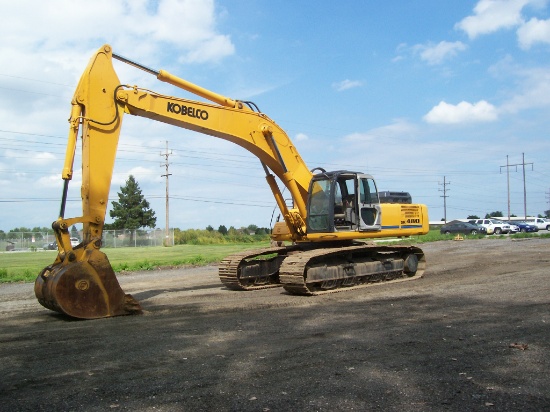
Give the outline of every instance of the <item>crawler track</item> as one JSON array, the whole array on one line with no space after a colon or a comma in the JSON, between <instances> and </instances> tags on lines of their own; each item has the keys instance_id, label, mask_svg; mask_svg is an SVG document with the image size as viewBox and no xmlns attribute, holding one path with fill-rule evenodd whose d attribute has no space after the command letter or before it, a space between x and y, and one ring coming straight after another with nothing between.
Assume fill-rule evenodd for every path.
<instances>
[{"instance_id":1,"label":"crawler track","mask_svg":"<svg viewBox=\"0 0 550 412\"><path fill-rule=\"evenodd\" d=\"M282 262L292 248L282 247L275 247L263 249L246 251L226 257L221 261L218 272L220 279L225 286L233 290L255 290L281 286L279 279L279 268Z\"/></svg>"},{"instance_id":2,"label":"crawler track","mask_svg":"<svg viewBox=\"0 0 550 412\"><path fill-rule=\"evenodd\" d=\"M378 246L365 244L340 248L318 249L306 251L302 253L292 255L286 258L280 268L280 280L286 290L292 294L305 295L316 295L371 286L375 284L411 280L421 277L425 269L425 258L421 249L415 247L401 246Z\"/></svg>"},{"instance_id":3,"label":"crawler track","mask_svg":"<svg viewBox=\"0 0 550 412\"><path fill-rule=\"evenodd\" d=\"M326 248L312 248L308 245L269 248L238 253L225 258L219 266L219 276L222 283L232 290L254 290L282 286L290 293L301 295L316 295L370 286L376 284L412 280L421 277L425 269L425 258L421 249L411 246L379 246L363 243L356 243L352 245Z\"/></svg>"}]
</instances>

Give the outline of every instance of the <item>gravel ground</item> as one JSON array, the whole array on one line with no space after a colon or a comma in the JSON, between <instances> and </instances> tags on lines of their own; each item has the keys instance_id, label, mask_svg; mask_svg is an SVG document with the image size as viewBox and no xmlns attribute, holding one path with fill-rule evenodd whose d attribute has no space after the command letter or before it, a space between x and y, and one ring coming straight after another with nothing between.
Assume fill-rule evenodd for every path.
<instances>
[{"instance_id":1,"label":"gravel ground","mask_svg":"<svg viewBox=\"0 0 550 412\"><path fill-rule=\"evenodd\" d=\"M225 289L218 280L216 266L133 273L118 277L124 290L139 300L146 311L143 315L88 321L71 320L41 307L35 299L32 284L0 285L0 396L2 411L110 411L114 410L155 411L531 411L550 410L550 281L548 267L550 260L550 238L515 241L506 238L439 242L423 245L429 265L423 279L315 297L290 296L281 288L252 292L236 292Z\"/></svg>"}]
</instances>

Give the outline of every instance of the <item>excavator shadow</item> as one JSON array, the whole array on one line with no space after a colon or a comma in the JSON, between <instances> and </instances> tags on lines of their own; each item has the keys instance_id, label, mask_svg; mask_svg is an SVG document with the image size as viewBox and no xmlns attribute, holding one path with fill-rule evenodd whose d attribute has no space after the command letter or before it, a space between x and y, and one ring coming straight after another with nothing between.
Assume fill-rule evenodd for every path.
<instances>
[{"instance_id":1,"label":"excavator shadow","mask_svg":"<svg viewBox=\"0 0 550 412\"><path fill-rule=\"evenodd\" d=\"M137 300L141 302L165 293L179 293L192 291L211 290L217 289L221 291L230 291L222 285L210 284L212 285L206 285L187 287L169 288L165 288L153 290L147 290L142 292L132 293L132 296Z\"/></svg>"},{"instance_id":2,"label":"excavator shadow","mask_svg":"<svg viewBox=\"0 0 550 412\"><path fill-rule=\"evenodd\" d=\"M73 317L69 315L62 313L60 313L51 311L46 314L53 319L69 323L70 322L79 322L88 320L89 319L84 319Z\"/></svg>"}]
</instances>

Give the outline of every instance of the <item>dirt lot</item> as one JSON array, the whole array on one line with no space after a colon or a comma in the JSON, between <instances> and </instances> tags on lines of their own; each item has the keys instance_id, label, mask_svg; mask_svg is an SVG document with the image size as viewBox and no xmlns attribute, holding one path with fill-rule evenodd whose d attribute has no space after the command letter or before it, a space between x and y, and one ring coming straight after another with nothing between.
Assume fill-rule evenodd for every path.
<instances>
[{"instance_id":1,"label":"dirt lot","mask_svg":"<svg viewBox=\"0 0 550 412\"><path fill-rule=\"evenodd\" d=\"M448 241L423 245L429 266L423 279L315 297L289 296L280 288L254 292L233 292L220 286L216 266L140 273L119 276L123 289L141 301L145 315L89 321L73 321L41 307L34 298L32 284L0 285L0 409L8 411L130 410L135 411L331 411L341 410L420 411L550 411L550 238L518 241L489 239L463 242Z\"/></svg>"}]
</instances>

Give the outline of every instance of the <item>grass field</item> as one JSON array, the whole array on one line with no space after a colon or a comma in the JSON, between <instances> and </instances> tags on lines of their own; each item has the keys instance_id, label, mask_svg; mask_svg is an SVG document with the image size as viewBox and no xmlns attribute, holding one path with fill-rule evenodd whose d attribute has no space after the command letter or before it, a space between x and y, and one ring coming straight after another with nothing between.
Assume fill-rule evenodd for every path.
<instances>
[{"instance_id":1,"label":"grass field","mask_svg":"<svg viewBox=\"0 0 550 412\"><path fill-rule=\"evenodd\" d=\"M228 255L244 250L265 247L270 244L266 243L218 245L179 245L171 247L115 248L109 248L103 249L116 272L124 271L151 270L157 267L192 265L201 265L218 262ZM34 281L42 269L54 262L57 255L57 250L51 251L39 250L34 252L10 252L0 253L0 282L25 282Z\"/></svg>"},{"instance_id":2,"label":"grass field","mask_svg":"<svg viewBox=\"0 0 550 412\"><path fill-rule=\"evenodd\" d=\"M179 245L168 247L107 248L103 249L116 272L125 271L150 270L159 267L172 267L188 265L201 265L219 262L225 257L233 253L245 250L266 247L269 243L259 243L206 245ZM58 251L39 250L34 252L10 252L0 253L0 282L33 282L43 268L54 262ZM449 240L454 237L441 235L438 230L431 230L428 234L409 238L404 240L405 243L416 244L435 241ZM544 233L535 235L529 234L518 234L512 235L513 238L534 237L532 236L550 237L550 234ZM491 235L486 238L494 238L497 236ZM475 238L486 237L479 235Z\"/></svg>"}]
</instances>

